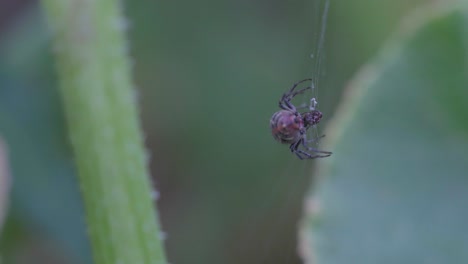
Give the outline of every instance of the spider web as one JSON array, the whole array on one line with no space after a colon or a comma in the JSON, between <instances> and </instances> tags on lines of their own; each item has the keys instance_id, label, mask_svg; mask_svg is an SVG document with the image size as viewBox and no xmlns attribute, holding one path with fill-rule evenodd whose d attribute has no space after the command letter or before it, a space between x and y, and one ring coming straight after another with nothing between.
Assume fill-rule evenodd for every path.
<instances>
[{"instance_id":1,"label":"spider web","mask_svg":"<svg viewBox=\"0 0 468 264\"><path fill-rule=\"evenodd\" d=\"M311 87L293 98L291 102L300 113L311 111L311 105L313 109L319 108L318 101L318 90L321 78L324 74L323 70L325 53L324 50L325 34L329 8L329 0L316 0L313 7L311 34L311 56L312 62L311 77L312 81L306 81L298 85L296 92L307 87ZM296 158L292 157L291 161L287 164L278 178L281 179L278 185L273 183L271 192L274 197L278 193L288 192L282 195L286 198L280 202L275 202L274 206L279 213L279 217L274 218L272 225L282 230L290 217L292 213L296 212L291 209L302 199L305 186L309 186L311 162L304 161L300 161ZM276 237L276 232L270 232L258 253L261 260L259 263L267 263L268 255L273 250L274 240ZM320 136L317 126L307 129L307 138L312 141L306 145L318 149L318 140ZM297 244L293 243L287 247L280 249L284 252L296 252ZM277 259L275 263L298 263L287 256L283 258ZM306 150L301 146L305 152Z\"/></svg>"},{"instance_id":2,"label":"spider web","mask_svg":"<svg viewBox=\"0 0 468 264\"><path fill-rule=\"evenodd\" d=\"M312 53L310 56L312 60L311 81L300 84L296 89L296 91L306 87L311 87L311 89L305 91L294 98L292 102L296 107L298 111L302 113L313 110L320 110L318 91L320 87L320 81L325 74L324 66L325 58L325 49L324 45L325 41L325 36L330 2L329 0L319 1L321 0L315 2L313 18L314 18L313 25L313 34ZM310 147L318 149L318 145L321 135L318 130L318 125L315 125L307 130L306 138L310 141L306 144Z\"/></svg>"},{"instance_id":3,"label":"spider web","mask_svg":"<svg viewBox=\"0 0 468 264\"><path fill-rule=\"evenodd\" d=\"M320 86L320 80L325 74L324 68L322 67L324 62L325 56L325 48L324 50L325 37L329 8L330 4L329 0L323 1L317 1L315 10L316 14L313 16L315 19L314 43L313 52L311 55L311 59L313 60L312 76L312 80L311 85L313 88L313 96L318 103L318 89ZM322 15L318 14L322 9L323 11Z\"/></svg>"},{"instance_id":4,"label":"spider web","mask_svg":"<svg viewBox=\"0 0 468 264\"><path fill-rule=\"evenodd\" d=\"M314 42L313 52L310 57L313 61L312 72L312 80L310 84L312 92L311 90L312 95L309 101L309 107L311 111L319 108L319 100L318 91L320 87L320 81L325 74L324 64L325 58L325 46L324 48L326 29L328 19L328 15L330 4L329 0L319 1L315 2L314 15L314 23L315 27L314 34ZM309 139L308 146L311 147L318 148L321 135L318 129L318 125L315 125L307 130L307 138Z\"/></svg>"},{"instance_id":5,"label":"spider web","mask_svg":"<svg viewBox=\"0 0 468 264\"><path fill-rule=\"evenodd\" d=\"M312 33L313 38L311 59L312 59L311 80L300 84L296 91L307 87L311 88L296 96L292 101L299 113L303 113L313 110L319 110L320 107L319 103L318 90L320 87L320 81L325 74L324 68L325 60L325 38L328 15L330 4L330 0L315 0L314 7L312 16L313 20ZM304 190L302 186L310 186L310 172L312 163L299 161L300 164L295 163L288 164L290 165L284 172L284 177L289 181L294 182L293 186L289 186L290 190L300 195L298 196L290 192L286 197L285 205L289 207L293 206L296 199L302 200ZM306 137L309 140L306 145L311 148L320 150L319 143L321 135L318 130L318 126L315 125L307 130ZM312 154L324 155L320 153L312 153L302 146L301 147L303 150ZM281 263L292 263L287 259ZM291 166L295 167L295 173L291 173L293 170ZM282 219L278 219L278 222L281 223ZM298 245L290 245L297 248ZM283 211L286 209L280 209ZM283 213L282 215L288 215Z\"/></svg>"}]
</instances>

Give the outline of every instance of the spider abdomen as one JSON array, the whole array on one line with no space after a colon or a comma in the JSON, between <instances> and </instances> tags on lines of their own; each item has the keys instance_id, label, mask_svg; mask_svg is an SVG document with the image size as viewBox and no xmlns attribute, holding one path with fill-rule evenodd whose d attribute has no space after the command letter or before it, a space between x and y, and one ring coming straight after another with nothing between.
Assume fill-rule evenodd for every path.
<instances>
[{"instance_id":1,"label":"spider abdomen","mask_svg":"<svg viewBox=\"0 0 468 264\"><path fill-rule=\"evenodd\" d=\"M304 123L301 116L296 113L286 110L281 110L273 114L270 120L270 125L273 137L278 141L282 143L286 143L291 144L295 142L301 138L304 130Z\"/></svg>"}]
</instances>

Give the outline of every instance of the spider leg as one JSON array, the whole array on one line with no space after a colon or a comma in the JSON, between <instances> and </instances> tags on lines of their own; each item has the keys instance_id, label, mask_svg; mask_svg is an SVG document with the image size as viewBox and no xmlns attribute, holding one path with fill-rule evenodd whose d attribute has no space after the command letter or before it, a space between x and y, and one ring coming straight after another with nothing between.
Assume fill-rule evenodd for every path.
<instances>
[{"instance_id":1,"label":"spider leg","mask_svg":"<svg viewBox=\"0 0 468 264\"><path fill-rule=\"evenodd\" d=\"M295 153L299 158L299 159L303 160L305 158L309 159L322 158L327 157L331 155L331 153L325 155L321 155L319 154L313 155L307 152L300 149L299 148L300 144L292 144L295 146L291 148L291 151ZM299 143L301 142L299 141L298 141Z\"/></svg>"},{"instance_id":2,"label":"spider leg","mask_svg":"<svg viewBox=\"0 0 468 264\"><path fill-rule=\"evenodd\" d=\"M305 142L305 138L302 138L290 145L290 150L301 160L305 158L309 159L322 158L330 156L332 152L323 151L313 148L307 146ZM321 154L316 154L314 155L298 148L302 145L306 149L315 153L323 153Z\"/></svg>"},{"instance_id":3,"label":"spider leg","mask_svg":"<svg viewBox=\"0 0 468 264\"><path fill-rule=\"evenodd\" d=\"M288 101L290 100L299 94L301 94L305 91L312 88L311 86L304 88L297 91L291 92L293 91L286 92L288 93L283 94L281 101Z\"/></svg>"},{"instance_id":4,"label":"spider leg","mask_svg":"<svg viewBox=\"0 0 468 264\"><path fill-rule=\"evenodd\" d=\"M331 153L326 155L322 155L316 154L318 155L313 155L309 153L298 149L297 152L298 152L306 156L307 156L308 159L323 158L328 157L332 154Z\"/></svg>"},{"instance_id":5,"label":"spider leg","mask_svg":"<svg viewBox=\"0 0 468 264\"><path fill-rule=\"evenodd\" d=\"M331 155L332 153L333 152L319 150L315 148L310 147L308 146L306 141L303 138L302 140L302 144L306 150L311 151L317 153L322 153L326 155L323 157L327 157ZM317 139L312 139L312 141L316 140ZM322 136L318 138L324 137Z\"/></svg>"},{"instance_id":6,"label":"spider leg","mask_svg":"<svg viewBox=\"0 0 468 264\"><path fill-rule=\"evenodd\" d=\"M309 108L306 104L302 104L298 106L296 106L296 109L299 111L305 112L302 110L309 110Z\"/></svg>"},{"instance_id":7,"label":"spider leg","mask_svg":"<svg viewBox=\"0 0 468 264\"><path fill-rule=\"evenodd\" d=\"M321 158L328 157L332 155L332 152L323 151L317 150L310 150L310 151L318 153L324 153L322 154L317 154L311 157L312 158ZM311 155L311 154L306 152L307 154Z\"/></svg>"},{"instance_id":8,"label":"spider leg","mask_svg":"<svg viewBox=\"0 0 468 264\"><path fill-rule=\"evenodd\" d=\"M296 108L291 104L290 99L285 98L285 96L284 94L282 98L279 102L279 107L282 109L291 111L296 112Z\"/></svg>"},{"instance_id":9,"label":"spider leg","mask_svg":"<svg viewBox=\"0 0 468 264\"><path fill-rule=\"evenodd\" d=\"M294 89L300 84L307 81L312 81L312 79L308 78L309 79L305 79L298 82L294 84L291 88L288 93L290 94L293 93Z\"/></svg>"},{"instance_id":10,"label":"spider leg","mask_svg":"<svg viewBox=\"0 0 468 264\"><path fill-rule=\"evenodd\" d=\"M291 104L291 100L296 96L299 94L300 94L307 90L313 88L311 87L310 86L294 92L291 90L283 95L280 101L279 102L279 107L282 109L287 110L296 111L296 107L295 107ZM293 90L297 85L297 83L294 87L293 85ZM304 107L300 107L302 108L306 108L305 105ZM311 79L307 79L305 80L309 80Z\"/></svg>"},{"instance_id":11,"label":"spider leg","mask_svg":"<svg viewBox=\"0 0 468 264\"><path fill-rule=\"evenodd\" d=\"M293 152L299 159L303 160L305 158L301 155L305 153L300 153L303 151L299 151L299 149L298 148L301 142L301 140L299 140L295 142L290 145L290 149L292 153Z\"/></svg>"},{"instance_id":12,"label":"spider leg","mask_svg":"<svg viewBox=\"0 0 468 264\"><path fill-rule=\"evenodd\" d=\"M294 106L290 103L290 100L295 96L305 91L306 90L311 88L312 87L308 87L295 92L294 91L295 88L300 84L306 81L311 81L313 80L309 78L300 81L294 84L287 93L283 94L282 98L279 103L279 106L281 109L294 111L296 110Z\"/></svg>"},{"instance_id":13,"label":"spider leg","mask_svg":"<svg viewBox=\"0 0 468 264\"><path fill-rule=\"evenodd\" d=\"M293 93L289 95L291 99L297 95L302 93L307 90L313 88L310 86L307 87L300 90L296 91Z\"/></svg>"}]
</instances>

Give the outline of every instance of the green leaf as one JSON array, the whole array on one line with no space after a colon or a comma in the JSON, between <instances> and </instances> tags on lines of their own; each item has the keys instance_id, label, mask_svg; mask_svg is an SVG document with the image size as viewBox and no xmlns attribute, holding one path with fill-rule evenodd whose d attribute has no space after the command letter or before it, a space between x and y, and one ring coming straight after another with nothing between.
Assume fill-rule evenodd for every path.
<instances>
[{"instance_id":1,"label":"green leaf","mask_svg":"<svg viewBox=\"0 0 468 264\"><path fill-rule=\"evenodd\" d=\"M74 151L79 180L85 207L89 235L95 263L116 263L127 264L140 263L164 264L166 260L157 215L154 207L146 153L144 149L142 134L131 74L125 30L126 25L120 1L111 0L98 1L54 0L43 0L43 6L53 35L55 56L61 92L72 145Z\"/></svg>"},{"instance_id":2,"label":"green leaf","mask_svg":"<svg viewBox=\"0 0 468 264\"><path fill-rule=\"evenodd\" d=\"M307 263L329 264L336 263L380 263L468 263L468 143L468 85L466 13L455 7L447 8L433 5L412 15L403 25L402 31L385 47L377 58L363 69L344 94L344 102L327 132L330 140L328 148L335 152L331 158L320 161L319 173L321 177L314 192L306 199L306 215L301 233L301 254Z\"/></svg>"}]
</instances>

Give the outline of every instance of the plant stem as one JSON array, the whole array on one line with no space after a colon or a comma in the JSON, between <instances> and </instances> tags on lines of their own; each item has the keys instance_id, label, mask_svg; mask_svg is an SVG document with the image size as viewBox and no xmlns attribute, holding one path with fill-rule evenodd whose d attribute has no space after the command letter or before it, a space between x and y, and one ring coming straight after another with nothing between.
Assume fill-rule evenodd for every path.
<instances>
[{"instance_id":1,"label":"plant stem","mask_svg":"<svg viewBox=\"0 0 468 264\"><path fill-rule=\"evenodd\" d=\"M53 35L61 91L65 109L87 216L87 221L95 263L104 264L124 264L167 263L159 233L158 220L151 196L151 188L139 120L134 91L131 79L129 58L127 52L128 48L125 37L125 21L121 13L120 1L112 0L42 0Z\"/></svg>"}]
</instances>

